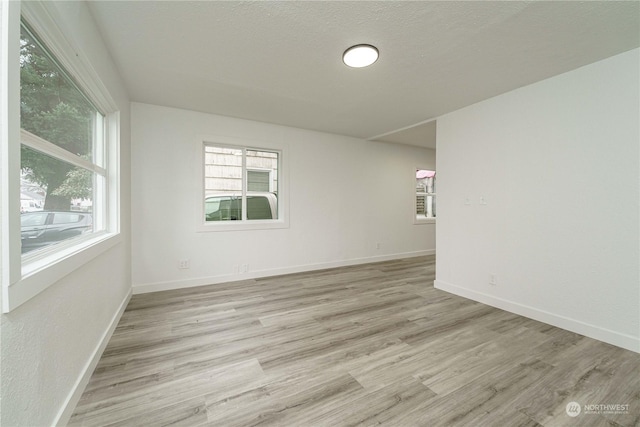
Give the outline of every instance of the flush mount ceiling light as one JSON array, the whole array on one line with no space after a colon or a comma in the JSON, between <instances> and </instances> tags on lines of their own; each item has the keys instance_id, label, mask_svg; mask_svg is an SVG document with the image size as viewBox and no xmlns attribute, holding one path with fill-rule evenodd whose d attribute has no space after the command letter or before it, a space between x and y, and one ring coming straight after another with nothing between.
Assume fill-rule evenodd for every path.
<instances>
[{"instance_id":1,"label":"flush mount ceiling light","mask_svg":"<svg viewBox=\"0 0 640 427\"><path fill-rule=\"evenodd\" d=\"M368 66L374 63L378 59L379 53L377 48L371 45L365 44L361 44L350 47L343 53L343 61L347 66L355 68L360 68Z\"/></svg>"}]
</instances>

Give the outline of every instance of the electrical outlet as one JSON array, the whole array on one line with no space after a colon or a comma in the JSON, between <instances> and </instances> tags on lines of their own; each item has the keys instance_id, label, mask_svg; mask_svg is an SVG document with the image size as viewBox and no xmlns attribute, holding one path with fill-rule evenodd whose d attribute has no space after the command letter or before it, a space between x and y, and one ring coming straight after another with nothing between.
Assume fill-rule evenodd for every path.
<instances>
[{"instance_id":1,"label":"electrical outlet","mask_svg":"<svg viewBox=\"0 0 640 427\"><path fill-rule=\"evenodd\" d=\"M490 273L489 276L489 284L495 286L497 285L497 275L493 273Z\"/></svg>"},{"instance_id":2,"label":"electrical outlet","mask_svg":"<svg viewBox=\"0 0 640 427\"><path fill-rule=\"evenodd\" d=\"M241 271L239 272L243 273L247 273L249 270L249 266L248 264L244 264L242 265L241 266Z\"/></svg>"},{"instance_id":3,"label":"electrical outlet","mask_svg":"<svg viewBox=\"0 0 640 427\"><path fill-rule=\"evenodd\" d=\"M190 260L188 259L183 259L178 261L178 268L181 269L189 269L190 267Z\"/></svg>"},{"instance_id":4,"label":"electrical outlet","mask_svg":"<svg viewBox=\"0 0 640 427\"><path fill-rule=\"evenodd\" d=\"M378 241L376 244L376 249L379 250L380 248L380 244Z\"/></svg>"}]
</instances>

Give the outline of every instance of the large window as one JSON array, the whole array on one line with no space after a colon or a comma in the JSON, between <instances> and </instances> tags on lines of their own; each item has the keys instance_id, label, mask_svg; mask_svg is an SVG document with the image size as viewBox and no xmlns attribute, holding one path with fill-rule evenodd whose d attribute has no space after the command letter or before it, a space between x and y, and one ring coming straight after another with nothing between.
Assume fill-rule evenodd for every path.
<instances>
[{"instance_id":1,"label":"large window","mask_svg":"<svg viewBox=\"0 0 640 427\"><path fill-rule=\"evenodd\" d=\"M279 187L280 151L274 150L220 145L205 143L203 147L204 153L204 222L210 224L217 224L229 221L240 223L260 221L265 222L277 220L281 218L279 206Z\"/></svg>"},{"instance_id":2,"label":"large window","mask_svg":"<svg viewBox=\"0 0 640 427\"><path fill-rule=\"evenodd\" d=\"M104 148L104 114L99 111L24 21L21 26L20 43L20 91L21 163L21 212L26 204L36 206L23 214L24 218L21 222L21 252L26 254L47 249L51 250L60 243L99 231L104 231L105 188L107 177ZM55 213L48 216L45 223L36 228L30 226L31 218L37 210ZM82 220L57 222L61 218L71 218L67 212L83 211Z\"/></svg>"},{"instance_id":3,"label":"large window","mask_svg":"<svg viewBox=\"0 0 640 427\"><path fill-rule=\"evenodd\" d=\"M416 195L415 199L416 201L415 211L416 215L415 219L417 223L426 223L435 221L436 215L436 172L431 170L416 168L416 183L415 187Z\"/></svg>"},{"instance_id":4,"label":"large window","mask_svg":"<svg viewBox=\"0 0 640 427\"><path fill-rule=\"evenodd\" d=\"M90 59L95 52L84 52L73 31L58 22L59 11L57 2L2 2L3 25L0 50L6 54L0 56L1 71L0 90L6 102L0 103L0 134L2 139L0 161L2 233L0 233L2 248L2 311L11 311L121 241L119 233L119 109L100 76L111 71L96 68Z\"/></svg>"}]
</instances>

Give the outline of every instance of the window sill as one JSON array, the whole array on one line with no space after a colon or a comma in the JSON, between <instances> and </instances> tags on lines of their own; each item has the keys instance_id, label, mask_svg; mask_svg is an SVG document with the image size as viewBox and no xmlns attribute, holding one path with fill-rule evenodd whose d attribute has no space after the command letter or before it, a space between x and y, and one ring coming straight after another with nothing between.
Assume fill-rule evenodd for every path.
<instances>
[{"instance_id":1,"label":"window sill","mask_svg":"<svg viewBox=\"0 0 640 427\"><path fill-rule=\"evenodd\" d=\"M65 247L60 247L54 252L25 257L22 267L22 276L20 280L6 287L3 297L3 312L7 313L24 303L77 269L122 241L121 235L117 233L105 233L94 235Z\"/></svg>"},{"instance_id":2,"label":"window sill","mask_svg":"<svg viewBox=\"0 0 640 427\"><path fill-rule=\"evenodd\" d=\"M275 229L282 229L289 228L289 224L287 220L256 220L252 221L231 221L204 223L198 224L196 228L196 232L214 232L237 231L264 230Z\"/></svg>"},{"instance_id":3,"label":"window sill","mask_svg":"<svg viewBox=\"0 0 640 427\"><path fill-rule=\"evenodd\" d=\"M414 220L414 224L417 225L431 224L435 224L436 222L436 218L415 218Z\"/></svg>"}]
</instances>

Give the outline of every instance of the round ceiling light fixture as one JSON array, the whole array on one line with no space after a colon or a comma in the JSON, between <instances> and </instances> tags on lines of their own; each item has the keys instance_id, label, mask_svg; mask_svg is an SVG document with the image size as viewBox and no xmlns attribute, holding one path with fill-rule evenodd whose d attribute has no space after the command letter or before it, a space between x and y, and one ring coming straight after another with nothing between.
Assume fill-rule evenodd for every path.
<instances>
[{"instance_id":1,"label":"round ceiling light fixture","mask_svg":"<svg viewBox=\"0 0 640 427\"><path fill-rule=\"evenodd\" d=\"M378 49L374 46L366 44L358 44L347 49L343 55L343 61L347 66L355 68L360 68L368 66L374 63L378 58L379 54Z\"/></svg>"}]
</instances>

